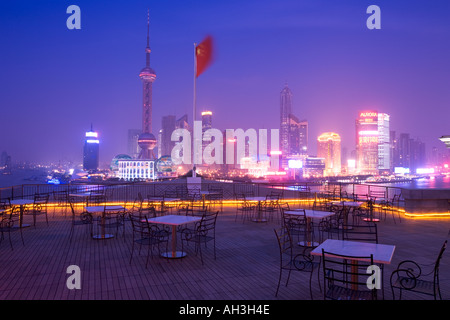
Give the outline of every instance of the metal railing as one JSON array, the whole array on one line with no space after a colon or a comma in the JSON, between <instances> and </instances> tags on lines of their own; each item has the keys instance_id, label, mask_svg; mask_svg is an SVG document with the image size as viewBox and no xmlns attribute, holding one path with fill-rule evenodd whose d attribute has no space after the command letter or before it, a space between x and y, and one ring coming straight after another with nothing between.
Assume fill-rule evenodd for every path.
<instances>
[{"instance_id":1,"label":"metal railing","mask_svg":"<svg viewBox=\"0 0 450 320\"><path fill-rule=\"evenodd\" d=\"M221 182L204 179L200 185L202 190L218 189L222 190L224 200L234 200L236 194L243 194L255 196L265 196L275 192L281 193L284 199L310 199L319 197L336 200L345 199L363 200L373 196L379 200L391 200L395 195L401 198L402 188L377 185L346 183L266 183L244 182ZM107 196L109 201L132 202L140 196L144 197L151 196L163 196L169 194L181 197L192 191L188 186L185 179L153 182L111 183L81 184L63 184L59 185L43 184L26 184L0 188L0 199L33 198L35 194L52 194L60 192L74 193L97 192L104 192Z\"/></svg>"}]
</instances>

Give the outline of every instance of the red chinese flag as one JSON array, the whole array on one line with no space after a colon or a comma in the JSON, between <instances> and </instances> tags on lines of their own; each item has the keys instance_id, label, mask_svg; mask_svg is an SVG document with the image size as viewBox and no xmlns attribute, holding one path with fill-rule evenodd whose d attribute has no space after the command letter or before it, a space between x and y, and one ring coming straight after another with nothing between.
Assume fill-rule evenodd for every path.
<instances>
[{"instance_id":1,"label":"red chinese flag","mask_svg":"<svg viewBox=\"0 0 450 320\"><path fill-rule=\"evenodd\" d=\"M196 53L196 65L197 63L196 75L197 77L201 74L208 68L212 61L213 55L213 43L212 38L211 36L207 36L199 45L197 45L195 53Z\"/></svg>"}]
</instances>

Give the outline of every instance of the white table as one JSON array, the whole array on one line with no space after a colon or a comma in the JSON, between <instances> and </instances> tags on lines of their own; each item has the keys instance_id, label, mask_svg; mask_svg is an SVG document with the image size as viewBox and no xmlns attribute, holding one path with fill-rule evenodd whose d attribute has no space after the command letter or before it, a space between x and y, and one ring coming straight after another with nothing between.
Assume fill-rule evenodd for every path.
<instances>
[{"instance_id":1,"label":"white table","mask_svg":"<svg viewBox=\"0 0 450 320\"><path fill-rule=\"evenodd\" d=\"M172 232L171 251L162 253L162 256L168 258L181 258L186 256L186 252L181 251L177 251L177 237L176 232L178 226L190 223L201 221L201 217L186 216L178 215L167 215L148 219L148 222L157 224L170 225L172 228Z\"/></svg>"},{"instance_id":2,"label":"white table","mask_svg":"<svg viewBox=\"0 0 450 320\"><path fill-rule=\"evenodd\" d=\"M284 214L291 215L301 216L305 216L307 221L306 222L306 233L307 237L306 242L304 241L299 242L299 245L303 246L312 247L319 245L319 243L317 242L313 242L311 239L311 235L312 235L310 226L312 218L313 219L318 219L320 220L334 215L335 213L334 212L320 211L313 210L307 209L304 210L302 209L298 210L293 210L285 211Z\"/></svg>"},{"instance_id":3,"label":"white table","mask_svg":"<svg viewBox=\"0 0 450 320\"><path fill-rule=\"evenodd\" d=\"M24 224L23 221L23 217L26 206L34 203L34 200L26 199L17 199L13 200L10 200L11 207L12 206L19 206L20 211L19 212L19 228L29 227L31 225L29 224Z\"/></svg>"},{"instance_id":4,"label":"white table","mask_svg":"<svg viewBox=\"0 0 450 320\"><path fill-rule=\"evenodd\" d=\"M396 247L393 245L369 243L365 242L352 241L342 240L328 239L311 251L311 255L322 256L322 248L331 258L333 253L340 255L355 257L354 262L361 261L370 262L369 260L357 258L356 257L367 257L373 255L373 262L379 264L390 264ZM355 269L357 266L355 262Z\"/></svg>"},{"instance_id":5,"label":"white table","mask_svg":"<svg viewBox=\"0 0 450 320\"><path fill-rule=\"evenodd\" d=\"M395 245L379 244L366 242L352 241L331 239L327 239L321 244L313 250L311 252L312 255L322 256L322 249L327 252L331 253L335 253L339 255L352 256L358 257L374 255L373 256L374 263L386 264L390 264L395 250ZM360 260L365 261L362 259L355 259Z\"/></svg>"},{"instance_id":6,"label":"white table","mask_svg":"<svg viewBox=\"0 0 450 320\"><path fill-rule=\"evenodd\" d=\"M246 200L249 201L254 201L258 202L258 210L257 217L251 221L255 222L264 222L268 221L266 219L262 217L262 212L261 203L266 200L266 197L246 197Z\"/></svg>"},{"instance_id":7,"label":"white table","mask_svg":"<svg viewBox=\"0 0 450 320\"><path fill-rule=\"evenodd\" d=\"M102 213L101 216L101 225L102 225L101 229L101 233L96 235L93 235L93 239L100 240L109 239L114 237L114 235L112 234L106 234L104 225L105 215L105 211L124 211L126 207L120 206L115 206L111 205L113 206L86 206L85 208L87 212L93 214L98 213Z\"/></svg>"}]
</instances>

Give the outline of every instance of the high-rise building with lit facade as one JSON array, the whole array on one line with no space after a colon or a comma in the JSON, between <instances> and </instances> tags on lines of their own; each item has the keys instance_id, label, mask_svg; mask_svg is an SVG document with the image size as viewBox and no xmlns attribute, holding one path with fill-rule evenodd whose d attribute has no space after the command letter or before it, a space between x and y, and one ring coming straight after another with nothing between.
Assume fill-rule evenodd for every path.
<instances>
[{"instance_id":1,"label":"high-rise building with lit facade","mask_svg":"<svg viewBox=\"0 0 450 320\"><path fill-rule=\"evenodd\" d=\"M306 120L302 120L299 124L299 150L301 155L307 155L308 153L308 123Z\"/></svg>"},{"instance_id":2,"label":"high-rise building with lit facade","mask_svg":"<svg viewBox=\"0 0 450 320\"><path fill-rule=\"evenodd\" d=\"M378 144L379 140L378 121L378 111L363 111L360 112L355 124L356 132L356 160L357 172L360 174L370 174L374 175L378 174Z\"/></svg>"},{"instance_id":3,"label":"high-rise building with lit facade","mask_svg":"<svg viewBox=\"0 0 450 320\"><path fill-rule=\"evenodd\" d=\"M138 144L138 140L139 136L142 132L142 130L140 129L130 129L128 130L127 141L127 154L133 158L135 158L134 159L138 157L140 152L140 148Z\"/></svg>"},{"instance_id":4,"label":"high-rise building with lit facade","mask_svg":"<svg viewBox=\"0 0 450 320\"><path fill-rule=\"evenodd\" d=\"M383 113L378 113L378 166L379 172L389 172L391 169L391 159L390 126L390 115Z\"/></svg>"},{"instance_id":5,"label":"high-rise building with lit facade","mask_svg":"<svg viewBox=\"0 0 450 320\"><path fill-rule=\"evenodd\" d=\"M176 128L176 117L173 115L170 115L162 117L161 135L160 142L160 149L162 150L158 150L160 156L170 156L173 148L175 146L175 142L171 140L171 137L173 132Z\"/></svg>"},{"instance_id":6,"label":"high-rise building with lit facade","mask_svg":"<svg viewBox=\"0 0 450 320\"><path fill-rule=\"evenodd\" d=\"M290 151L289 148L289 128L290 130L289 121L289 115L292 114L292 93L286 84L280 94L280 130L279 134L280 140L281 162L282 167L287 167L287 154L288 156Z\"/></svg>"},{"instance_id":7,"label":"high-rise building with lit facade","mask_svg":"<svg viewBox=\"0 0 450 320\"><path fill-rule=\"evenodd\" d=\"M288 136L288 144L287 153L285 154L288 158L291 155L296 155L300 154L300 122L298 118L292 114L288 114L288 129L289 127Z\"/></svg>"},{"instance_id":8,"label":"high-rise building with lit facade","mask_svg":"<svg viewBox=\"0 0 450 320\"><path fill-rule=\"evenodd\" d=\"M202 154L207 146L211 143L211 137L209 133L205 133L207 130L212 129L212 112L210 111L203 111L202 113L201 111L202 123Z\"/></svg>"},{"instance_id":9,"label":"high-rise building with lit facade","mask_svg":"<svg viewBox=\"0 0 450 320\"><path fill-rule=\"evenodd\" d=\"M318 152L317 156L324 159L325 165L324 176L335 176L341 174L341 139L338 133L331 132L327 132L322 134L318 138Z\"/></svg>"},{"instance_id":10,"label":"high-rise building with lit facade","mask_svg":"<svg viewBox=\"0 0 450 320\"><path fill-rule=\"evenodd\" d=\"M98 133L94 131L91 124L91 130L85 133L85 140L83 152L83 169L86 171L94 171L98 170L99 164L99 140Z\"/></svg>"}]
</instances>

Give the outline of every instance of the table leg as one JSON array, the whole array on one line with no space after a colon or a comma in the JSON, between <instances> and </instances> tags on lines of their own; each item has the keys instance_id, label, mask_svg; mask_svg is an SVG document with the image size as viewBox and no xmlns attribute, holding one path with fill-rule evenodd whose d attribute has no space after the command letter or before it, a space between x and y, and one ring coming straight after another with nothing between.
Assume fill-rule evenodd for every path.
<instances>
[{"instance_id":1,"label":"table leg","mask_svg":"<svg viewBox=\"0 0 450 320\"><path fill-rule=\"evenodd\" d=\"M307 247L314 247L318 246L318 242L313 242L312 239L311 220L311 218L307 217L306 224L306 232L305 230L306 236L306 241L303 241L299 242L299 245Z\"/></svg>"},{"instance_id":2,"label":"table leg","mask_svg":"<svg viewBox=\"0 0 450 320\"><path fill-rule=\"evenodd\" d=\"M369 217L368 218L364 218L363 221L370 222L379 222L379 219L378 218L374 218L373 213L373 209L370 209Z\"/></svg>"},{"instance_id":3,"label":"table leg","mask_svg":"<svg viewBox=\"0 0 450 320\"><path fill-rule=\"evenodd\" d=\"M19 208L19 225L14 227L19 228L23 228L28 227L31 225L29 224L24 224L23 222L25 207L25 205L20 205Z\"/></svg>"},{"instance_id":4,"label":"table leg","mask_svg":"<svg viewBox=\"0 0 450 320\"><path fill-rule=\"evenodd\" d=\"M166 258L181 258L186 256L186 253L182 251L177 251L177 241L176 232L177 227L178 226L174 225L172 227L172 234L171 247L171 251L162 253L161 255Z\"/></svg>"},{"instance_id":5,"label":"table leg","mask_svg":"<svg viewBox=\"0 0 450 320\"><path fill-rule=\"evenodd\" d=\"M106 234L105 225L105 213L102 213L101 220L101 230L100 234L96 235L93 236L94 239L98 240L109 239L114 237L114 235L112 234Z\"/></svg>"},{"instance_id":6,"label":"table leg","mask_svg":"<svg viewBox=\"0 0 450 320\"><path fill-rule=\"evenodd\" d=\"M352 265L351 270L352 268L352 275L351 279L353 283L352 285L352 289L354 290L358 290L358 283L357 285L358 279L358 262L355 260L351 260Z\"/></svg>"},{"instance_id":7,"label":"table leg","mask_svg":"<svg viewBox=\"0 0 450 320\"><path fill-rule=\"evenodd\" d=\"M262 214L261 201L258 201L258 209L257 218L252 220L254 221L252 222L266 222L267 220L262 218Z\"/></svg>"}]
</instances>

